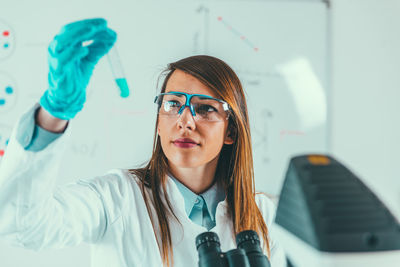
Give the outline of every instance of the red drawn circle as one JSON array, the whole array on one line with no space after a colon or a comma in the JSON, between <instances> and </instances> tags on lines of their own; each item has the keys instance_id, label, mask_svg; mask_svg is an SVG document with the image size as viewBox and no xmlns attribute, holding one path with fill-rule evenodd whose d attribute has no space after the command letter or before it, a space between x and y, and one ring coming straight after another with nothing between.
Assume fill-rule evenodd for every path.
<instances>
[{"instance_id":1,"label":"red drawn circle","mask_svg":"<svg viewBox=\"0 0 400 267\"><path fill-rule=\"evenodd\" d=\"M0 150L0 157L4 156L4 150Z\"/></svg>"},{"instance_id":2,"label":"red drawn circle","mask_svg":"<svg viewBox=\"0 0 400 267\"><path fill-rule=\"evenodd\" d=\"M10 32L8 31L3 31L3 36L7 37L8 35L9 37Z\"/></svg>"}]
</instances>

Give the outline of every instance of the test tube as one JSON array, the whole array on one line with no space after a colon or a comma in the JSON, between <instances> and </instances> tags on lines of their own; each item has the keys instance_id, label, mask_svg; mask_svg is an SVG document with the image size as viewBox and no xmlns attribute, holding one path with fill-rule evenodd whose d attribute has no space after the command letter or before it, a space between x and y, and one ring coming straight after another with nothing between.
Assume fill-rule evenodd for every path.
<instances>
[{"instance_id":1,"label":"test tube","mask_svg":"<svg viewBox=\"0 0 400 267\"><path fill-rule=\"evenodd\" d=\"M109 51L107 55L110 67L115 81L120 90L120 96L124 98L128 97L130 93L126 78L124 74L123 68L120 59L115 43L114 45Z\"/></svg>"}]
</instances>

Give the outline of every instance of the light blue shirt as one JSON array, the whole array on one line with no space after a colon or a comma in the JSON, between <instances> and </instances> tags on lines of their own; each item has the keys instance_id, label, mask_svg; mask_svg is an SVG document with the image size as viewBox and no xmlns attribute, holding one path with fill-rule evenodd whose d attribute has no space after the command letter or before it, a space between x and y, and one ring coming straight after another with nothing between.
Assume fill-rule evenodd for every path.
<instances>
[{"instance_id":1,"label":"light blue shirt","mask_svg":"<svg viewBox=\"0 0 400 267\"><path fill-rule=\"evenodd\" d=\"M216 210L218 203L225 199L225 194L223 189L215 183L205 192L199 195L193 192L171 175L170 176L177 186L183 197L185 202L185 210L188 217L195 223L204 227L208 230L212 229L216 225L215 218Z\"/></svg>"},{"instance_id":2,"label":"light blue shirt","mask_svg":"<svg viewBox=\"0 0 400 267\"><path fill-rule=\"evenodd\" d=\"M185 210L188 217L195 223L204 227L208 230L212 229L216 225L215 218L217 204L225 199L225 193L223 189L219 187L217 183L214 183L208 190L201 194L197 195L171 175L170 176L177 186L185 201ZM37 109L34 112L25 114L25 118L22 119L21 127L18 129L17 138L19 143L28 151L40 151L56 139L62 135L62 133L52 133L42 128L35 123L35 116Z\"/></svg>"}]
</instances>

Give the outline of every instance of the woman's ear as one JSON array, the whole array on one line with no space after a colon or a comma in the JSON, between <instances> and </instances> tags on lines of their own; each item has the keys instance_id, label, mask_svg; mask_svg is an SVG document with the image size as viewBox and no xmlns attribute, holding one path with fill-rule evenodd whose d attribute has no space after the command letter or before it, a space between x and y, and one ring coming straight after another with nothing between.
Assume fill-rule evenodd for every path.
<instances>
[{"instance_id":1,"label":"woman's ear","mask_svg":"<svg viewBox=\"0 0 400 267\"><path fill-rule=\"evenodd\" d=\"M234 133L236 133L235 129L231 126L228 126L227 132L225 136L224 143L225 144L230 145L234 143L234 141L236 134Z\"/></svg>"}]
</instances>

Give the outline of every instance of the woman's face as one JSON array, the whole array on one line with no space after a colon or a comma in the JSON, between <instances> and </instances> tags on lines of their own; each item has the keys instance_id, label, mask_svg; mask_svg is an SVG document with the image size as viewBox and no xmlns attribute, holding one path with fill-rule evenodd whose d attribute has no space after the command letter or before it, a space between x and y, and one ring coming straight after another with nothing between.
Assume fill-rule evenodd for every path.
<instances>
[{"instance_id":1,"label":"woman's face","mask_svg":"<svg viewBox=\"0 0 400 267\"><path fill-rule=\"evenodd\" d=\"M158 127L157 129L163 151L169 162L178 167L190 168L204 166L212 161L217 160L223 144L232 144L233 140L227 135L228 120L215 122L205 121L195 121L189 109L185 108L182 114L177 117L159 116ZM210 89L196 78L180 70L175 70L168 80L165 93L173 91L184 92L190 94L199 94L208 95L215 98L218 98ZM189 142L185 139L191 139L193 143Z\"/></svg>"}]
</instances>

